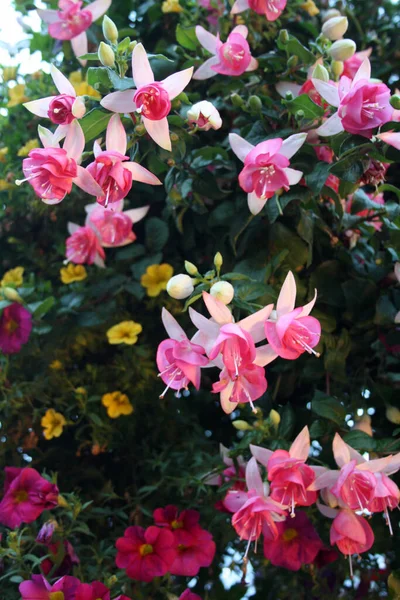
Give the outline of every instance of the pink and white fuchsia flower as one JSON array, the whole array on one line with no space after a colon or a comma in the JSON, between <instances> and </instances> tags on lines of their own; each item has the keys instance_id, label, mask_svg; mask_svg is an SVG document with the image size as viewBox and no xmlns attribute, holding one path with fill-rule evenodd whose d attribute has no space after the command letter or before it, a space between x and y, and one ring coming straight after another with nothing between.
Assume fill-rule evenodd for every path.
<instances>
[{"instance_id":1,"label":"pink and white fuchsia flower","mask_svg":"<svg viewBox=\"0 0 400 600\"><path fill-rule=\"evenodd\" d=\"M38 133L45 148L30 151L28 158L24 159L23 164L24 180L17 180L15 184L19 185L26 181L33 187L37 196L47 204L58 204L70 193L74 184L89 194L97 196L103 193L101 189L88 171L79 165L85 144L84 134L77 120L74 120L70 125L62 148L49 130L39 126Z\"/></svg>"},{"instance_id":2,"label":"pink and white fuchsia flower","mask_svg":"<svg viewBox=\"0 0 400 600\"><path fill-rule=\"evenodd\" d=\"M82 227L73 223L68 223L68 230L70 234L66 241L66 258L65 265L69 262L76 264L95 264L101 268L105 267L104 258L105 260L105 253L102 247L100 237L92 227L86 225Z\"/></svg>"},{"instance_id":3,"label":"pink and white fuchsia flower","mask_svg":"<svg viewBox=\"0 0 400 600\"><path fill-rule=\"evenodd\" d=\"M112 116L107 127L106 140L106 150L103 152L97 140L94 145L94 152L95 160L87 166L87 170L99 185L102 191L96 198L98 203L106 207L125 198L131 189L133 180L152 185L162 185L162 183L158 178L145 168L137 163L129 161L129 157L125 156L127 149L127 137L119 115L117 114Z\"/></svg>"},{"instance_id":4,"label":"pink and white fuchsia flower","mask_svg":"<svg viewBox=\"0 0 400 600\"><path fill-rule=\"evenodd\" d=\"M258 14L264 14L268 21L275 21L280 17L287 4L287 0L236 0L231 10L231 14L237 14L249 9L253 10Z\"/></svg>"},{"instance_id":5,"label":"pink and white fuchsia flower","mask_svg":"<svg viewBox=\"0 0 400 600\"><path fill-rule=\"evenodd\" d=\"M56 96L51 96L25 103L24 106L32 113L40 117L49 118L51 122L58 125L54 138L58 141L62 139L66 136L69 126L74 119L81 119L85 114L86 110L83 98L77 96L76 92L70 81L53 65L51 67L51 75L54 83L60 94Z\"/></svg>"},{"instance_id":6,"label":"pink and white fuchsia flower","mask_svg":"<svg viewBox=\"0 0 400 600\"><path fill-rule=\"evenodd\" d=\"M194 73L193 79L200 80L204 80L219 74L233 76L239 76L248 71L253 71L258 68L258 61L251 56L251 50L247 41L248 31L247 27L243 25L239 25L232 30L225 43L221 42L219 35L215 36L207 31L201 26L196 26L196 34L199 41L204 48L214 56L205 61L201 67Z\"/></svg>"},{"instance_id":7,"label":"pink and white fuchsia flower","mask_svg":"<svg viewBox=\"0 0 400 600\"><path fill-rule=\"evenodd\" d=\"M96 0L90 4L83 6L82 0L59 0L58 5L58 10L40 9L37 10L38 14L43 21L49 25L49 34L52 38L63 41L70 40L75 56L78 58L88 52L88 40L86 32L94 21L98 19L107 11L113 0ZM79 60L84 67L86 60Z\"/></svg>"},{"instance_id":8,"label":"pink and white fuchsia flower","mask_svg":"<svg viewBox=\"0 0 400 600\"><path fill-rule=\"evenodd\" d=\"M132 229L132 225L138 222L144 218L149 210L149 206L123 211L123 200L113 204L111 208L106 208L96 203L85 206L85 210L87 214L85 225L90 227L97 233L103 248L121 247L130 244L136 240L136 236Z\"/></svg>"},{"instance_id":9,"label":"pink and white fuchsia flower","mask_svg":"<svg viewBox=\"0 0 400 600\"><path fill-rule=\"evenodd\" d=\"M161 82L154 81L154 75L146 52L142 44L136 44L132 54L132 74L136 90L129 90L114 92L108 95L101 101L101 105L112 112L121 113L139 113L142 117L143 124L151 138L161 147L166 150L171 151L172 147L169 132L169 127L167 117L171 109L171 101L181 93L188 84L192 76L193 71L192 67L169 76Z\"/></svg>"},{"instance_id":10,"label":"pink and white fuchsia flower","mask_svg":"<svg viewBox=\"0 0 400 600\"><path fill-rule=\"evenodd\" d=\"M338 85L316 79L312 79L313 84L320 95L332 106L338 109L327 121L316 130L317 134L321 136L331 136L346 131L353 134L357 134L368 138L372 137L374 129L390 121L393 113L393 109L390 104L390 89L384 84L371 81L371 67L369 59L365 58L352 81L347 75L341 77Z\"/></svg>"},{"instance_id":11,"label":"pink and white fuchsia flower","mask_svg":"<svg viewBox=\"0 0 400 600\"><path fill-rule=\"evenodd\" d=\"M283 188L287 191L291 185L296 185L301 179L304 173L289 167L290 163L289 159L301 148L307 137L306 133L295 134L284 140L280 138L271 139L254 146L233 132L229 137L231 148L238 158L244 162L244 167L239 176L239 183L242 189L248 193L248 204L251 213L255 215L261 211L265 204L279 189Z\"/></svg>"}]
</instances>

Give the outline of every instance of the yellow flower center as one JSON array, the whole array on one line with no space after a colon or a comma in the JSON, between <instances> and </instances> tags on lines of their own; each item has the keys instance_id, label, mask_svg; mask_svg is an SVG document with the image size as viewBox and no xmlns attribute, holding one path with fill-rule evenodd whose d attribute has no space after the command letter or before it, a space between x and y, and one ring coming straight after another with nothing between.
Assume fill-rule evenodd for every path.
<instances>
[{"instance_id":1,"label":"yellow flower center","mask_svg":"<svg viewBox=\"0 0 400 600\"><path fill-rule=\"evenodd\" d=\"M292 528L290 528L284 531L282 538L283 536L284 541L288 542L298 537L298 531Z\"/></svg>"},{"instance_id":2,"label":"yellow flower center","mask_svg":"<svg viewBox=\"0 0 400 600\"><path fill-rule=\"evenodd\" d=\"M15 332L18 328L19 327L17 322L11 319L5 325L5 330L9 333L11 334Z\"/></svg>"},{"instance_id":3,"label":"yellow flower center","mask_svg":"<svg viewBox=\"0 0 400 600\"><path fill-rule=\"evenodd\" d=\"M139 551L141 556L143 557L147 555L152 554L154 550L153 551L153 546L149 544L143 544L142 546L141 544Z\"/></svg>"},{"instance_id":4,"label":"yellow flower center","mask_svg":"<svg viewBox=\"0 0 400 600\"><path fill-rule=\"evenodd\" d=\"M27 491L25 490L19 490L14 493L14 501L18 504L19 504L28 500L29 497Z\"/></svg>"},{"instance_id":5,"label":"yellow flower center","mask_svg":"<svg viewBox=\"0 0 400 600\"><path fill-rule=\"evenodd\" d=\"M55 592L50 592L49 596L49 600L64 600L65 597L63 592L62 591L59 591Z\"/></svg>"},{"instance_id":6,"label":"yellow flower center","mask_svg":"<svg viewBox=\"0 0 400 600\"><path fill-rule=\"evenodd\" d=\"M183 524L182 521L177 520L173 520L171 524L172 529L178 529L183 528Z\"/></svg>"}]
</instances>

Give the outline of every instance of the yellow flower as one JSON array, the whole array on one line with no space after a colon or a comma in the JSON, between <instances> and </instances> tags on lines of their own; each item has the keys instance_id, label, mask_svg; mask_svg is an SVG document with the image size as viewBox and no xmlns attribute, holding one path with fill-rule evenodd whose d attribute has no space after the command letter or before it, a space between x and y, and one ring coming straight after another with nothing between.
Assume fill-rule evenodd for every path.
<instances>
[{"instance_id":1,"label":"yellow flower","mask_svg":"<svg viewBox=\"0 0 400 600\"><path fill-rule=\"evenodd\" d=\"M314 16L318 15L320 11L319 10L315 4L313 0L306 0L306 2L300 5L302 9L306 11L310 16Z\"/></svg>"},{"instance_id":2,"label":"yellow flower","mask_svg":"<svg viewBox=\"0 0 400 600\"><path fill-rule=\"evenodd\" d=\"M23 146L19 149L18 154L19 157L24 157L28 156L30 151L41 146L38 139L31 139Z\"/></svg>"},{"instance_id":3,"label":"yellow flower","mask_svg":"<svg viewBox=\"0 0 400 600\"><path fill-rule=\"evenodd\" d=\"M13 88L9 88L8 93L9 91L9 101L6 107L13 107L25 102L29 100L25 93L25 84L16 84Z\"/></svg>"},{"instance_id":4,"label":"yellow flower","mask_svg":"<svg viewBox=\"0 0 400 600\"><path fill-rule=\"evenodd\" d=\"M63 431L63 427L68 423L62 414L57 412L53 409L48 409L44 415L41 420L41 424L44 429L43 433L45 438L48 440L50 440L55 437L60 437Z\"/></svg>"},{"instance_id":5,"label":"yellow flower","mask_svg":"<svg viewBox=\"0 0 400 600\"><path fill-rule=\"evenodd\" d=\"M61 281L65 284L69 284L78 281L82 281L87 278L87 271L83 265L77 265L69 263L67 267L61 268L60 273Z\"/></svg>"},{"instance_id":6,"label":"yellow flower","mask_svg":"<svg viewBox=\"0 0 400 600\"><path fill-rule=\"evenodd\" d=\"M49 366L50 368L51 369L57 371L62 370L63 366L62 362L58 360L55 360L51 362Z\"/></svg>"},{"instance_id":7,"label":"yellow flower","mask_svg":"<svg viewBox=\"0 0 400 600\"><path fill-rule=\"evenodd\" d=\"M131 345L136 344L138 339L138 335L142 332L142 326L134 321L124 321L109 329L106 334L110 344L124 344Z\"/></svg>"},{"instance_id":8,"label":"yellow flower","mask_svg":"<svg viewBox=\"0 0 400 600\"><path fill-rule=\"evenodd\" d=\"M105 394L102 398L102 403L107 409L107 413L110 418L115 419L123 415L128 415L132 414L134 409L127 396L119 391L114 392Z\"/></svg>"},{"instance_id":9,"label":"yellow flower","mask_svg":"<svg viewBox=\"0 0 400 600\"><path fill-rule=\"evenodd\" d=\"M178 13L183 12L184 9L180 6L179 1L180 0L165 0L162 4L161 9L163 13Z\"/></svg>"},{"instance_id":10,"label":"yellow flower","mask_svg":"<svg viewBox=\"0 0 400 600\"><path fill-rule=\"evenodd\" d=\"M14 285L15 287L19 287L23 284L23 280L24 268L22 267L17 267L10 270L5 273L1 281L2 286Z\"/></svg>"},{"instance_id":11,"label":"yellow flower","mask_svg":"<svg viewBox=\"0 0 400 600\"><path fill-rule=\"evenodd\" d=\"M4 179L0 179L0 191L5 191L13 188L13 184L12 184L8 182Z\"/></svg>"},{"instance_id":12,"label":"yellow flower","mask_svg":"<svg viewBox=\"0 0 400 600\"><path fill-rule=\"evenodd\" d=\"M148 267L145 274L141 278L141 285L146 288L148 297L155 297L159 295L161 291L166 290L168 282L171 278L173 274L173 267L166 263L159 265L152 265Z\"/></svg>"},{"instance_id":13,"label":"yellow flower","mask_svg":"<svg viewBox=\"0 0 400 600\"><path fill-rule=\"evenodd\" d=\"M70 74L69 79L73 86L78 97L79 96L89 96L97 100L101 99L101 94L97 91L84 80L83 79L81 71L75 71Z\"/></svg>"},{"instance_id":14,"label":"yellow flower","mask_svg":"<svg viewBox=\"0 0 400 600\"><path fill-rule=\"evenodd\" d=\"M13 67L8 66L10 67L4 67L3 70L2 75L4 83L5 82L11 81L16 79L17 75L18 67L13 66Z\"/></svg>"},{"instance_id":15,"label":"yellow flower","mask_svg":"<svg viewBox=\"0 0 400 600\"><path fill-rule=\"evenodd\" d=\"M5 163L6 161L6 156L8 153L8 147L4 147L0 149L0 161L1 163Z\"/></svg>"}]
</instances>

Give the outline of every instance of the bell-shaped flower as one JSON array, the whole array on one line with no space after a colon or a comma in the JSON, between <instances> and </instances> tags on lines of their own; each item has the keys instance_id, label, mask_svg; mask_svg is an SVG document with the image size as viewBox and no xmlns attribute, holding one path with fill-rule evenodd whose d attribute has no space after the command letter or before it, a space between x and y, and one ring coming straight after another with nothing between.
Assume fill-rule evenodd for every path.
<instances>
[{"instance_id":1,"label":"bell-shaped flower","mask_svg":"<svg viewBox=\"0 0 400 600\"><path fill-rule=\"evenodd\" d=\"M350 571L352 577L353 575L351 556L354 554L360 554L367 551L372 547L374 540L374 535L371 527L365 518L356 514L352 511L348 509L340 509L337 513L332 524L330 532L330 542L332 546L336 544L338 548L344 555L349 557Z\"/></svg>"},{"instance_id":2,"label":"bell-shaped flower","mask_svg":"<svg viewBox=\"0 0 400 600\"><path fill-rule=\"evenodd\" d=\"M58 10L46 9L38 9L37 12L40 18L49 25L48 31L50 36L55 39L63 41L70 40L74 54L78 58L88 53L88 40L86 32L94 21L98 19L107 11L113 0L97 0L85 6L81 0L59 0L58 5ZM82 60L78 61L85 67L86 60Z\"/></svg>"},{"instance_id":3,"label":"bell-shaped flower","mask_svg":"<svg viewBox=\"0 0 400 600\"><path fill-rule=\"evenodd\" d=\"M101 242L100 235L96 232L92 226L82 226L72 223L68 223L68 230L70 234L66 241L66 262L71 262L75 264L95 264L101 268L105 267L104 261L105 255Z\"/></svg>"},{"instance_id":4,"label":"bell-shaped flower","mask_svg":"<svg viewBox=\"0 0 400 600\"><path fill-rule=\"evenodd\" d=\"M103 98L101 105L112 112L121 113L131 113L136 112L142 116L143 124L151 138L161 147L166 150L171 151L172 147L169 132L169 127L167 117L171 109L171 101L183 91L192 77L193 67L184 70L169 76L161 82L156 82L147 54L142 44L136 44L132 54L132 74L136 91L130 89L111 93Z\"/></svg>"},{"instance_id":5,"label":"bell-shaped flower","mask_svg":"<svg viewBox=\"0 0 400 600\"><path fill-rule=\"evenodd\" d=\"M123 200L111 204L113 208L106 208L96 203L90 204L85 206L85 210L87 214L85 225L91 227L99 235L101 244L103 248L119 247L127 245L135 241L136 236L132 229L132 225L138 222L144 218L149 210L149 206L123 211Z\"/></svg>"},{"instance_id":6,"label":"bell-shaped flower","mask_svg":"<svg viewBox=\"0 0 400 600\"><path fill-rule=\"evenodd\" d=\"M261 15L265 15L268 21L275 21L280 17L287 4L287 0L236 0L231 10L231 14L238 14L246 10L250 9Z\"/></svg>"},{"instance_id":7,"label":"bell-shaped flower","mask_svg":"<svg viewBox=\"0 0 400 600\"><path fill-rule=\"evenodd\" d=\"M321 325L317 319L309 315L316 301L317 295L316 289L313 300L304 306L295 308L296 293L297 291L295 279L292 272L289 271L280 292L277 302L276 312L272 313L270 317L265 324L265 329L266 337L271 347L276 353L280 357L290 360L296 359L305 352L318 356L320 355L312 349L319 343L321 332Z\"/></svg>"},{"instance_id":8,"label":"bell-shaped flower","mask_svg":"<svg viewBox=\"0 0 400 600\"><path fill-rule=\"evenodd\" d=\"M353 134L371 138L374 129L390 121L392 117L393 109L390 104L391 90L384 84L371 81L371 67L369 59L365 58L355 75L353 80L346 76L342 76L338 84L323 81L316 79L312 80L317 91L330 105L339 109L327 121L315 131L321 136L331 136L346 131Z\"/></svg>"},{"instance_id":9,"label":"bell-shaped flower","mask_svg":"<svg viewBox=\"0 0 400 600\"><path fill-rule=\"evenodd\" d=\"M290 163L289 159L301 148L307 137L306 133L295 134L284 140L280 138L271 139L254 146L235 133L230 133L229 139L232 150L240 160L244 162L244 167L239 176L239 183L242 189L248 193L248 204L251 213L255 215L261 211L267 201L281 188L288 190L290 186L295 185L301 180L303 173L289 167Z\"/></svg>"},{"instance_id":10,"label":"bell-shaped flower","mask_svg":"<svg viewBox=\"0 0 400 600\"><path fill-rule=\"evenodd\" d=\"M258 66L258 61L251 54L251 50L247 41L248 31L247 27L243 25L239 25L232 30L224 44L219 37L212 34L206 30L201 26L196 26L196 35L201 45L214 56L204 62L202 66L197 69L193 76L193 79L200 80L204 80L219 74L231 76L240 76L245 72L257 70Z\"/></svg>"},{"instance_id":11,"label":"bell-shaped flower","mask_svg":"<svg viewBox=\"0 0 400 600\"><path fill-rule=\"evenodd\" d=\"M235 461L229 457L229 450L220 443L220 451L223 462L226 467L221 474L212 473L206 476L203 483L211 485L221 486L232 481L232 485L222 500L216 503L215 507L224 512L235 513L247 501L247 494L245 480L245 471L246 463L241 455Z\"/></svg>"},{"instance_id":12,"label":"bell-shaped flower","mask_svg":"<svg viewBox=\"0 0 400 600\"><path fill-rule=\"evenodd\" d=\"M26 181L30 183L36 194L44 203L52 205L60 203L71 190L74 183L90 195L100 195L102 190L88 171L79 165L85 145L83 130L76 119L70 124L62 149L51 131L39 126L39 135L44 147L36 149L30 151L28 158L24 159L23 164L24 180L17 180L15 184L20 185Z\"/></svg>"},{"instance_id":13,"label":"bell-shaped flower","mask_svg":"<svg viewBox=\"0 0 400 600\"><path fill-rule=\"evenodd\" d=\"M96 198L98 203L106 207L125 198L131 189L133 180L152 185L162 185L162 183L158 178L145 168L136 162L131 162L126 154L127 148L127 138L125 130L118 114L112 116L107 127L106 140L106 150L103 152L97 140L94 145L94 154L95 160L87 166L87 170L99 185L102 191Z\"/></svg>"}]
</instances>

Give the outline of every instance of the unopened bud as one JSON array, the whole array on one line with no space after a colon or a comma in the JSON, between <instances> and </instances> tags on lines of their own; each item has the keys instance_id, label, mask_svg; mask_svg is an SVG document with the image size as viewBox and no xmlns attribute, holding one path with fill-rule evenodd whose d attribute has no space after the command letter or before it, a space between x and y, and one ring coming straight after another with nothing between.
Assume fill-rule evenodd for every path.
<instances>
[{"instance_id":1,"label":"unopened bud","mask_svg":"<svg viewBox=\"0 0 400 600\"><path fill-rule=\"evenodd\" d=\"M69 508L70 505L69 504L65 498L60 494L57 499L58 505L59 506L65 508Z\"/></svg>"},{"instance_id":2,"label":"unopened bud","mask_svg":"<svg viewBox=\"0 0 400 600\"><path fill-rule=\"evenodd\" d=\"M167 292L171 297L175 299L180 300L184 299L190 296L194 290L192 278L185 274L179 274L174 276L168 281L167 288Z\"/></svg>"},{"instance_id":3,"label":"unopened bud","mask_svg":"<svg viewBox=\"0 0 400 600\"><path fill-rule=\"evenodd\" d=\"M331 10L327 10L323 15L323 19L322 19L324 23L329 20L336 17L340 17L341 15L340 11L336 9L329 9Z\"/></svg>"},{"instance_id":4,"label":"unopened bud","mask_svg":"<svg viewBox=\"0 0 400 600\"><path fill-rule=\"evenodd\" d=\"M240 431L250 431L254 429L255 428L245 421L241 420L236 420L232 422L232 424L234 427L236 429Z\"/></svg>"},{"instance_id":5,"label":"unopened bud","mask_svg":"<svg viewBox=\"0 0 400 600\"><path fill-rule=\"evenodd\" d=\"M325 22L322 28L322 32L325 37L332 41L338 40L343 37L348 28L348 21L347 17L341 16L331 18Z\"/></svg>"},{"instance_id":6,"label":"unopened bud","mask_svg":"<svg viewBox=\"0 0 400 600\"><path fill-rule=\"evenodd\" d=\"M196 266L192 263L188 261L185 261L184 265L186 270L188 274L194 276L198 275L198 270Z\"/></svg>"},{"instance_id":7,"label":"unopened bud","mask_svg":"<svg viewBox=\"0 0 400 600\"><path fill-rule=\"evenodd\" d=\"M400 110L400 94L396 94L392 96L391 95L390 102L391 106L395 109L398 110Z\"/></svg>"},{"instance_id":8,"label":"unopened bud","mask_svg":"<svg viewBox=\"0 0 400 600\"><path fill-rule=\"evenodd\" d=\"M305 116L305 114L303 110L298 110L297 112L296 110L295 117L300 120L304 118Z\"/></svg>"},{"instance_id":9,"label":"unopened bud","mask_svg":"<svg viewBox=\"0 0 400 600\"><path fill-rule=\"evenodd\" d=\"M279 31L279 41L283 44L287 44L289 41L289 34L287 30L286 29Z\"/></svg>"},{"instance_id":10,"label":"unopened bud","mask_svg":"<svg viewBox=\"0 0 400 600\"><path fill-rule=\"evenodd\" d=\"M236 107L240 107L243 106L244 102L244 100L236 93L234 93L230 96L232 104Z\"/></svg>"},{"instance_id":11,"label":"unopened bud","mask_svg":"<svg viewBox=\"0 0 400 600\"><path fill-rule=\"evenodd\" d=\"M115 56L114 52L110 46L106 44L102 41L99 46L98 52L98 56L100 61L104 66L109 67L113 67L115 64Z\"/></svg>"},{"instance_id":12,"label":"unopened bud","mask_svg":"<svg viewBox=\"0 0 400 600\"><path fill-rule=\"evenodd\" d=\"M400 410L397 408L393 406L387 406L386 411L386 418L392 423L398 425L400 425Z\"/></svg>"},{"instance_id":13,"label":"unopened bud","mask_svg":"<svg viewBox=\"0 0 400 600\"><path fill-rule=\"evenodd\" d=\"M269 414L269 418L273 425L276 427L280 424L281 418L280 414L276 411L277 410L272 409Z\"/></svg>"},{"instance_id":14,"label":"unopened bud","mask_svg":"<svg viewBox=\"0 0 400 600\"><path fill-rule=\"evenodd\" d=\"M299 62L298 56L293 55L293 56L290 57L287 62L287 67L290 69L294 69L298 64L298 60Z\"/></svg>"},{"instance_id":15,"label":"unopened bud","mask_svg":"<svg viewBox=\"0 0 400 600\"><path fill-rule=\"evenodd\" d=\"M262 104L261 99L257 96L253 95L249 97L248 104L251 110L258 112L260 112L262 108Z\"/></svg>"},{"instance_id":16,"label":"unopened bud","mask_svg":"<svg viewBox=\"0 0 400 600\"><path fill-rule=\"evenodd\" d=\"M1 291L2 295L8 300L15 302L22 303L23 301L21 297L15 289L11 287L3 287Z\"/></svg>"},{"instance_id":17,"label":"unopened bud","mask_svg":"<svg viewBox=\"0 0 400 600\"><path fill-rule=\"evenodd\" d=\"M179 140L179 136L175 133L171 133L170 138L172 143L173 142L177 142Z\"/></svg>"},{"instance_id":18,"label":"unopened bud","mask_svg":"<svg viewBox=\"0 0 400 600\"><path fill-rule=\"evenodd\" d=\"M134 133L139 136L143 136L146 132L144 125L140 124L138 124L135 128Z\"/></svg>"},{"instance_id":19,"label":"unopened bud","mask_svg":"<svg viewBox=\"0 0 400 600\"><path fill-rule=\"evenodd\" d=\"M335 77L340 77L344 70L344 63L341 61L333 61L331 67L332 72Z\"/></svg>"},{"instance_id":20,"label":"unopened bud","mask_svg":"<svg viewBox=\"0 0 400 600\"><path fill-rule=\"evenodd\" d=\"M223 303L223 304L228 305L232 300L234 296L234 290L233 286L228 282L224 281L220 281L214 284L213 284L210 290L210 294L215 298Z\"/></svg>"},{"instance_id":21,"label":"unopened bud","mask_svg":"<svg viewBox=\"0 0 400 600\"><path fill-rule=\"evenodd\" d=\"M350 39L343 39L337 41L333 43L328 52L332 57L336 61L344 61L349 59L355 54L356 50L356 45L354 41Z\"/></svg>"},{"instance_id":22,"label":"unopened bud","mask_svg":"<svg viewBox=\"0 0 400 600\"><path fill-rule=\"evenodd\" d=\"M317 64L312 74L312 78L327 82L329 81L329 74L327 70L323 65L319 64Z\"/></svg>"},{"instance_id":23,"label":"unopened bud","mask_svg":"<svg viewBox=\"0 0 400 600\"><path fill-rule=\"evenodd\" d=\"M285 95L285 99L288 101L292 101L294 98L293 93L290 91L286 91Z\"/></svg>"},{"instance_id":24,"label":"unopened bud","mask_svg":"<svg viewBox=\"0 0 400 600\"><path fill-rule=\"evenodd\" d=\"M221 253L219 252L217 252L214 257L214 264L216 268L219 271L221 269L223 262L223 258Z\"/></svg>"},{"instance_id":25,"label":"unopened bud","mask_svg":"<svg viewBox=\"0 0 400 600\"><path fill-rule=\"evenodd\" d=\"M105 39L114 44L118 41L118 30L114 22L106 15L105 15L103 19L102 28Z\"/></svg>"},{"instance_id":26,"label":"unopened bud","mask_svg":"<svg viewBox=\"0 0 400 600\"><path fill-rule=\"evenodd\" d=\"M133 52L133 51L136 46L138 42L136 41L132 41L129 45L129 51L132 52Z\"/></svg>"}]
</instances>

